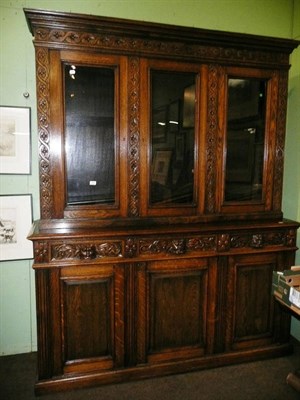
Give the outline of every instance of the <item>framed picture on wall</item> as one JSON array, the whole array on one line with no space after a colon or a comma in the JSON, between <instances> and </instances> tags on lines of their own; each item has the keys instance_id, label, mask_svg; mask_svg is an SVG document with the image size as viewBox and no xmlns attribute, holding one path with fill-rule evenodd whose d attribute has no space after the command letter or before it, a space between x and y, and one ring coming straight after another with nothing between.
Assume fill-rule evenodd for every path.
<instances>
[{"instance_id":1,"label":"framed picture on wall","mask_svg":"<svg viewBox=\"0 0 300 400\"><path fill-rule=\"evenodd\" d=\"M29 193L25 195L0 195L0 261L16 260L21 259L29 259L33 258L33 244L27 239L32 223L32 197Z\"/></svg>"},{"instance_id":2,"label":"framed picture on wall","mask_svg":"<svg viewBox=\"0 0 300 400\"><path fill-rule=\"evenodd\" d=\"M30 107L22 107L0 106L0 174L31 174L31 149L30 118Z\"/></svg>"},{"instance_id":3,"label":"framed picture on wall","mask_svg":"<svg viewBox=\"0 0 300 400\"><path fill-rule=\"evenodd\" d=\"M152 180L153 181L157 182L162 185L166 185L167 180L169 171L169 168L172 152L173 151L159 150L155 152L153 163L153 167Z\"/></svg>"}]
</instances>

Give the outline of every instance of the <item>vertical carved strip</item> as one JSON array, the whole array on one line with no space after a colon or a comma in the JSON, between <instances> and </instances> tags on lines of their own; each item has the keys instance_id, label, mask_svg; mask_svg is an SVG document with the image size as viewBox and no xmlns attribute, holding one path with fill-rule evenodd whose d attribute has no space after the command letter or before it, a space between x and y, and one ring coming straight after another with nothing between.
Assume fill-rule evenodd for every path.
<instances>
[{"instance_id":1,"label":"vertical carved strip","mask_svg":"<svg viewBox=\"0 0 300 400\"><path fill-rule=\"evenodd\" d=\"M143 262L138 264L136 283L137 281L137 287L136 298L138 299L137 304L137 324L136 328L137 352L137 364L141 364L146 363L147 359L146 348L148 341L147 328L148 330L147 299L146 301L147 294L146 267L146 263Z\"/></svg>"},{"instance_id":2,"label":"vertical carved strip","mask_svg":"<svg viewBox=\"0 0 300 400\"><path fill-rule=\"evenodd\" d=\"M114 300L115 308L114 315L115 337L115 366L124 366L124 350L125 346L124 339L124 306L124 298L125 294L124 283L125 285L124 276L124 265L118 265L114 266L115 282L115 302Z\"/></svg>"},{"instance_id":3,"label":"vertical carved strip","mask_svg":"<svg viewBox=\"0 0 300 400\"><path fill-rule=\"evenodd\" d=\"M207 122L207 139L206 162L207 168L206 195L206 199L205 203L207 212L212 213L215 211L215 196L216 174L217 169L216 166L216 157L217 135L217 130L218 100L218 68L214 65L210 65L208 73L208 99Z\"/></svg>"},{"instance_id":4,"label":"vertical carved strip","mask_svg":"<svg viewBox=\"0 0 300 400\"><path fill-rule=\"evenodd\" d=\"M45 219L47 218L51 218L53 205L52 202L52 181L50 173L51 169L50 160L50 134L49 130L50 116L50 104L49 81L49 72L50 68L49 61L49 54L47 49L43 48L36 48L36 58L37 80L37 111L39 140L39 152L40 174L41 217Z\"/></svg>"},{"instance_id":5,"label":"vertical carved strip","mask_svg":"<svg viewBox=\"0 0 300 400\"><path fill-rule=\"evenodd\" d=\"M128 147L129 183L129 215L135 217L139 215L139 194L140 190L139 183L139 177L140 173L139 164L140 156L139 149L140 137L139 133L140 117L139 85L140 77L139 59L136 57L131 57L129 60L129 82L128 80L129 106L128 114L129 116L129 142Z\"/></svg>"},{"instance_id":6,"label":"vertical carved strip","mask_svg":"<svg viewBox=\"0 0 300 400\"><path fill-rule=\"evenodd\" d=\"M276 144L274 166L275 166L274 175L273 207L274 211L281 210L283 175L284 154L285 134L286 120L287 98L287 86L288 75L287 71L281 71L279 75L278 102L277 113L278 111L277 126L277 140Z\"/></svg>"},{"instance_id":7,"label":"vertical carved strip","mask_svg":"<svg viewBox=\"0 0 300 400\"><path fill-rule=\"evenodd\" d=\"M125 321L126 319L125 328L125 336L126 340L125 345L125 366L132 366L136 365L136 297L136 264L126 264L124 269L125 273L125 285L126 289L125 296Z\"/></svg>"},{"instance_id":8,"label":"vertical carved strip","mask_svg":"<svg viewBox=\"0 0 300 400\"><path fill-rule=\"evenodd\" d=\"M37 318L37 325L38 357L38 379L44 379L52 377L52 352L53 352L51 336L52 331L51 326L51 320L49 302L50 297L51 299L50 290L49 270L37 270L35 274L37 291L36 292Z\"/></svg>"}]
</instances>

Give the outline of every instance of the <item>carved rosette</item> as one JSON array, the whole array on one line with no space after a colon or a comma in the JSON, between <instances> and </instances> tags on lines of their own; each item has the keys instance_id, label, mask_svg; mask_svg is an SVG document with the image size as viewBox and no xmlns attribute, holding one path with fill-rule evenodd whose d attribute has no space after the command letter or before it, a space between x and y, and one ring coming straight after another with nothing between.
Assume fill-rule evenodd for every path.
<instances>
[{"instance_id":1,"label":"carved rosette","mask_svg":"<svg viewBox=\"0 0 300 400\"><path fill-rule=\"evenodd\" d=\"M52 218L52 183L51 176L50 153L50 142L49 123L50 119L49 90L49 54L47 49L43 48L37 48L36 51L37 86L38 103L37 106L38 126L39 136L39 154L40 174L41 208L41 212L42 218Z\"/></svg>"},{"instance_id":2,"label":"carved rosette","mask_svg":"<svg viewBox=\"0 0 300 400\"><path fill-rule=\"evenodd\" d=\"M125 243L125 247L124 254L125 257L132 258L136 256L137 254L137 245L136 240L132 238L128 238Z\"/></svg>"},{"instance_id":3,"label":"carved rosette","mask_svg":"<svg viewBox=\"0 0 300 400\"><path fill-rule=\"evenodd\" d=\"M48 262L49 258L48 243L46 242L35 242L34 245L34 255L35 263L44 263Z\"/></svg>"},{"instance_id":4,"label":"carved rosette","mask_svg":"<svg viewBox=\"0 0 300 400\"><path fill-rule=\"evenodd\" d=\"M286 244L288 247L292 247L296 246L296 231L294 230L289 230L286 234Z\"/></svg>"},{"instance_id":5,"label":"carved rosette","mask_svg":"<svg viewBox=\"0 0 300 400\"><path fill-rule=\"evenodd\" d=\"M120 35L105 33L89 33L75 30L51 29L44 27L40 28L34 27L35 42L48 42L79 47L78 46L107 50L123 51L127 53L134 53L139 52L146 55L152 55L152 54L164 56L175 55L186 57L190 59L197 59L213 61L228 61L233 60L247 62L255 62L265 64L266 62L275 65L284 64L288 63L288 54L277 52L268 52L267 49L259 50L251 50L244 48L224 47L176 41L163 42L158 39L149 39L126 37L125 34Z\"/></svg>"},{"instance_id":6,"label":"carved rosette","mask_svg":"<svg viewBox=\"0 0 300 400\"><path fill-rule=\"evenodd\" d=\"M218 235L217 247L218 251L222 252L225 251L229 251L230 247L230 235L228 234L220 234L222 235Z\"/></svg>"},{"instance_id":7,"label":"carved rosette","mask_svg":"<svg viewBox=\"0 0 300 400\"><path fill-rule=\"evenodd\" d=\"M139 120L140 122L139 113L139 83L140 79L138 58L133 57L129 59L129 78L128 82L129 104L129 141L128 148L129 178L129 214L136 217L139 213L139 177L140 173L139 168L139 159L140 161L139 146L140 139L139 130Z\"/></svg>"},{"instance_id":8,"label":"carved rosette","mask_svg":"<svg viewBox=\"0 0 300 400\"><path fill-rule=\"evenodd\" d=\"M261 234L254 234L251 239L250 246L250 247L255 248L262 248L264 246L264 242L263 235Z\"/></svg>"}]
</instances>

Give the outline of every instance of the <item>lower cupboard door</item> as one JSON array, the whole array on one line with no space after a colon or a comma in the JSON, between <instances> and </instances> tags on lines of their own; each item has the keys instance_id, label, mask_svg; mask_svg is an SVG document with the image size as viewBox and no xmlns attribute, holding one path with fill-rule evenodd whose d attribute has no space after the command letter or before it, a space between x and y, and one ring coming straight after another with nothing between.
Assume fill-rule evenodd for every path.
<instances>
[{"instance_id":1,"label":"lower cupboard door","mask_svg":"<svg viewBox=\"0 0 300 400\"><path fill-rule=\"evenodd\" d=\"M124 356L123 349L124 339L122 313L122 301L117 299L123 288L116 289L116 277L112 268L107 271L98 271L95 275L95 271L87 271L87 276L66 276L62 279L63 297L63 329L64 367L64 373L85 372L96 370L109 370L116 366L122 365ZM92 273L89 277L89 272Z\"/></svg>"},{"instance_id":2,"label":"lower cupboard door","mask_svg":"<svg viewBox=\"0 0 300 400\"><path fill-rule=\"evenodd\" d=\"M138 310L138 327L138 358L140 362L161 362L202 356L208 346L209 328L207 321L208 307L214 307L210 287L214 285L213 275L209 271L214 267L209 265L209 261L205 259L192 259L188 260L173 260L152 262L147 265L143 271L139 271L138 287L140 292ZM146 292L146 296L141 295Z\"/></svg>"},{"instance_id":3,"label":"lower cupboard door","mask_svg":"<svg viewBox=\"0 0 300 400\"><path fill-rule=\"evenodd\" d=\"M231 286L228 291L229 294L228 299L227 314L228 313L227 339L229 347L233 350L259 346L273 343L274 329L273 323L274 317L274 300L271 292L272 278L272 271L278 269L278 256L273 253L268 253L264 254L235 256L229 257L229 282L231 282Z\"/></svg>"}]
</instances>

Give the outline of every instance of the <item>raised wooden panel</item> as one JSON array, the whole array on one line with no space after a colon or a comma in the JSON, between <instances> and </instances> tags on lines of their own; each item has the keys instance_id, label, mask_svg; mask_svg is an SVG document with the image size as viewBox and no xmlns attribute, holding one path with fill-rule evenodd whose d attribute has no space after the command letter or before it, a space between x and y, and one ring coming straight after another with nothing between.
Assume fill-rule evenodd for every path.
<instances>
[{"instance_id":1,"label":"raised wooden panel","mask_svg":"<svg viewBox=\"0 0 300 400\"><path fill-rule=\"evenodd\" d=\"M150 352L154 352L164 349L203 344L203 322L205 285L205 273L202 272L198 273L184 273L179 275L161 274L152 277L151 284L151 296L150 313L151 317Z\"/></svg>"},{"instance_id":2,"label":"raised wooden panel","mask_svg":"<svg viewBox=\"0 0 300 400\"><path fill-rule=\"evenodd\" d=\"M272 271L277 269L277 256L273 254L250 255L231 257L229 258L230 270L230 274L233 282L235 282L234 291L231 298L233 311L231 330L231 339L233 348L252 346L253 348L255 342L270 342L273 330L273 299L271 293L272 275Z\"/></svg>"},{"instance_id":3,"label":"raised wooden panel","mask_svg":"<svg viewBox=\"0 0 300 400\"><path fill-rule=\"evenodd\" d=\"M38 374L40 379L46 379L56 374L62 374L61 345L61 334L59 298L59 270L40 270L36 272L36 286L41 289L37 293L36 297L37 313L37 323L38 333L37 337L38 343Z\"/></svg>"},{"instance_id":4,"label":"raised wooden panel","mask_svg":"<svg viewBox=\"0 0 300 400\"><path fill-rule=\"evenodd\" d=\"M65 329L65 356L67 361L92 357L107 356L112 354L111 331L111 284L111 279L105 280L95 280L88 282L83 280L77 281L70 280L64 282L64 289Z\"/></svg>"},{"instance_id":5,"label":"raised wooden panel","mask_svg":"<svg viewBox=\"0 0 300 400\"><path fill-rule=\"evenodd\" d=\"M124 279L123 266L115 266L109 265L105 267L88 266L81 268L71 267L63 269L62 280L63 340L65 372L86 371L97 369L110 369L115 365L123 365L124 361Z\"/></svg>"},{"instance_id":6,"label":"raised wooden panel","mask_svg":"<svg viewBox=\"0 0 300 400\"><path fill-rule=\"evenodd\" d=\"M149 267L146 274L147 278L147 306L148 318L147 335L148 341L146 345L148 357L148 360L157 360L170 359L178 357L180 358L188 353L203 354L206 340L207 316L208 280L208 263L206 259L198 260L192 259L190 260L173 260L149 263Z\"/></svg>"}]
</instances>

